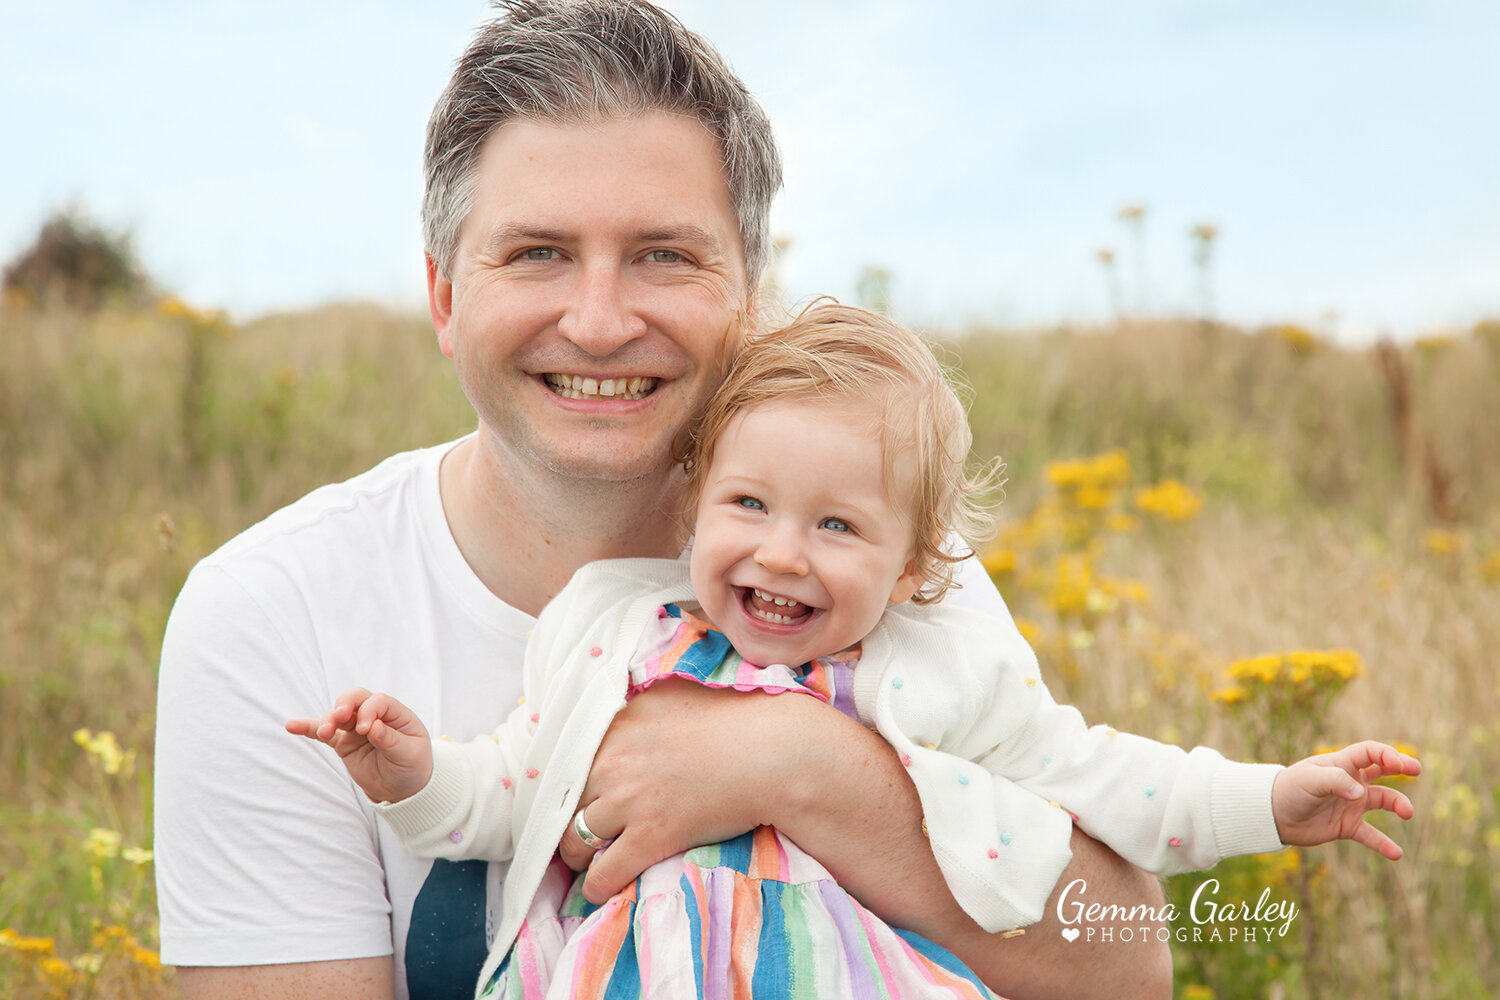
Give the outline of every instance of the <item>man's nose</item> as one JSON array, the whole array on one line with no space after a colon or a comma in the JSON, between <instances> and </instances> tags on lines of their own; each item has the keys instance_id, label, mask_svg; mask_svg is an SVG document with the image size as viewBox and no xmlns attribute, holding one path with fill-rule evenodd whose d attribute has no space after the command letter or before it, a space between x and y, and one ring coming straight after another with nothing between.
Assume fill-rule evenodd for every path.
<instances>
[{"instance_id":1,"label":"man's nose","mask_svg":"<svg viewBox=\"0 0 1500 1000\"><path fill-rule=\"evenodd\" d=\"M593 357L607 357L628 342L646 334L646 322L635 311L627 284L618 267L600 264L584 266L558 325L561 334Z\"/></svg>"},{"instance_id":2,"label":"man's nose","mask_svg":"<svg viewBox=\"0 0 1500 1000\"><path fill-rule=\"evenodd\" d=\"M794 526L783 524L770 527L762 536L756 548L755 559L758 564L770 572L783 575L804 576L810 571L806 553L799 534Z\"/></svg>"}]
</instances>

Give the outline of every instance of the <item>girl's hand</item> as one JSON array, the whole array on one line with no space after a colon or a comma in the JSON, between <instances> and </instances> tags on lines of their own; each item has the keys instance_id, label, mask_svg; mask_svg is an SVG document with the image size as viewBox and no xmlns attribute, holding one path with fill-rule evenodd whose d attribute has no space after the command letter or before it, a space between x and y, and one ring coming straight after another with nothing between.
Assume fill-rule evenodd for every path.
<instances>
[{"instance_id":1,"label":"girl's hand","mask_svg":"<svg viewBox=\"0 0 1500 1000\"><path fill-rule=\"evenodd\" d=\"M287 732L326 743L337 752L353 779L373 802L397 802L409 797L422 789L430 779L433 767L432 748L428 732L415 714L403 704L386 694L373 694L364 688L355 688L340 695L334 707L319 719L293 719L286 723Z\"/></svg>"},{"instance_id":2,"label":"girl's hand","mask_svg":"<svg viewBox=\"0 0 1500 1000\"><path fill-rule=\"evenodd\" d=\"M1402 857L1402 849L1363 818L1365 813L1373 808L1388 811L1409 820L1415 811L1407 796L1389 787L1370 784L1378 777L1397 775L1415 776L1422 770L1418 760L1376 741L1364 741L1335 752L1311 756L1289 766L1277 776L1272 789L1273 813L1281 841L1288 845L1311 846L1339 839L1352 839L1394 861Z\"/></svg>"}]
</instances>

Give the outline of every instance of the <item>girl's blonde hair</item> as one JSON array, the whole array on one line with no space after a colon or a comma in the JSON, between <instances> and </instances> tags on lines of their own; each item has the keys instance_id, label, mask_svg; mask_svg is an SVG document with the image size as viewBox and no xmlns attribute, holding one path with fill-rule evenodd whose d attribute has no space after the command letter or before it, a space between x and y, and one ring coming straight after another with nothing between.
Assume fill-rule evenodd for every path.
<instances>
[{"instance_id":1,"label":"girl's blonde hair","mask_svg":"<svg viewBox=\"0 0 1500 1000\"><path fill-rule=\"evenodd\" d=\"M988 499L999 485L1002 467L997 460L972 473L966 468L973 441L960 391L968 392L956 374L939 364L927 343L914 333L873 312L822 298L808 307L785 328L749 340L732 365L719 391L678 445L677 454L689 477L688 501L695 507L720 437L734 415L769 402L812 400L871 408L880 428L888 497L894 506L907 512L915 532L915 559L919 582L914 603L936 602L953 586L956 566L974 553L969 548L953 549L955 534L969 544L988 538L994 528ZM894 495L896 458L913 462L916 480L910 496Z\"/></svg>"}]
</instances>

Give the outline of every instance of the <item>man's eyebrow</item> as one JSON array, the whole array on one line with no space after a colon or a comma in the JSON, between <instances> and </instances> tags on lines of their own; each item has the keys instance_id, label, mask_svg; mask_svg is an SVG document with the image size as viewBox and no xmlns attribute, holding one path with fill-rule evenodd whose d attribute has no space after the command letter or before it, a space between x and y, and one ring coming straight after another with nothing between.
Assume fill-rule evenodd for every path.
<instances>
[{"instance_id":1,"label":"man's eyebrow","mask_svg":"<svg viewBox=\"0 0 1500 1000\"><path fill-rule=\"evenodd\" d=\"M649 230L639 233L639 239L644 242L681 243L695 245L713 255L723 255L723 246L721 240L711 231L702 227L691 225L682 225Z\"/></svg>"},{"instance_id":2,"label":"man's eyebrow","mask_svg":"<svg viewBox=\"0 0 1500 1000\"><path fill-rule=\"evenodd\" d=\"M566 244L571 236L562 230L521 223L507 223L498 226L489 233L482 248L487 256L500 256L503 251L519 243ZM686 224L643 230L635 236L637 242L678 244L694 246L709 256L723 256L724 248L721 239L711 230L695 225Z\"/></svg>"},{"instance_id":3,"label":"man's eyebrow","mask_svg":"<svg viewBox=\"0 0 1500 1000\"><path fill-rule=\"evenodd\" d=\"M490 256L498 256L505 249L518 242L555 243L564 242L566 238L564 232L543 227L511 223L498 226L490 232L483 245L483 251Z\"/></svg>"}]
</instances>

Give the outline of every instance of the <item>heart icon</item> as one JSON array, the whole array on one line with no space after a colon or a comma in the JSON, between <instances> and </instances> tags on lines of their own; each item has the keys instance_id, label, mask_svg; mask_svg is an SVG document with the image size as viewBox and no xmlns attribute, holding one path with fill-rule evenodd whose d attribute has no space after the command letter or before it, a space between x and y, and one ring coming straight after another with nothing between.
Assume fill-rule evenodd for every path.
<instances>
[{"instance_id":1,"label":"heart icon","mask_svg":"<svg viewBox=\"0 0 1500 1000\"><path fill-rule=\"evenodd\" d=\"M1075 926L1062 929L1061 933L1064 938L1071 943L1079 937L1080 932Z\"/></svg>"}]
</instances>

